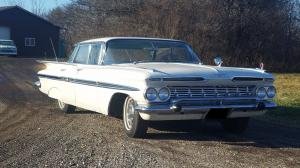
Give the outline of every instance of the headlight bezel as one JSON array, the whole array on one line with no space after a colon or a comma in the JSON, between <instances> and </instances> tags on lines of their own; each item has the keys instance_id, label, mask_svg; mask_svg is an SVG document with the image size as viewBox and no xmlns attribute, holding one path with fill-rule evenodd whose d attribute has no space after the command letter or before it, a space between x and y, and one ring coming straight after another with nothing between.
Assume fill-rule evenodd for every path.
<instances>
[{"instance_id":1,"label":"headlight bezel","mask_svg":"<svg viewBox=\"0 0 300 168\"><path fill-rule=\"evenodd\" d=\"M165 87L164 87L160 89L159 88L158 95L159 100L165 102L163 101L168 101L170 98L171 94L169 88ZM167 91L167 96L164 98L161 97L161 92L163 91Z\"/></svg>"},{"instance_id":2,"label":"headlight bezel","mask_svg":"<svg viewBox=\"0 0 300 168\"><path fill-rule=\"evenodd\" d=\"M257 88L256 92L256 96L261 99L265 98L267 95L267 91L265 87L260 87L258 88Z\"/></svg>"},{"instance_id":3,"label":"headlight bezel","mask_svg":"<svg viewBox=\"0 0 300 168\"><path fill-rule=\"evenodd\" d=\"M149 102L165 102L169 101L170 97L171 97L171 93L168 87L162 87L158 88L150 87L146 89L144 95L145 99ZM152 93L148 93L151 92L152 92L153 96L152 98L148 95ZM163 92L167 93L165 95L167 96L163 97L162 92Z\"/></svg>"},{"instance_id":4,"label":"headlight bezel","mask_svg":"<svg viewBox=\"0 0 300 168\"><path fill-rule=\"evenodd\" d=\"M276 95L276 88L273 86L268 87L268 89L266 91L268 98L275 98ZM273 92L269 91L272 90ZM271 94L271 93L273 93ZM271 92L271 93L270 93Z\"/></svg>"},{"instance_id":5,"label":"headlight bezel","mask_svg":"<svg viewBox=\"0 0 300 168\"><path fill-rule=\"evenodd\" d=\"M145 92L145 96L146 100L150 101L151 102L157 100L158 96L158 93L156 89L151 87L149 88L147 88ZM151 93L148 93L152 91L153 91L152 95L153 94L154 95L156 96L152 98L149 98L148 94L151 94Z\"/></svg>"}]
</instances>

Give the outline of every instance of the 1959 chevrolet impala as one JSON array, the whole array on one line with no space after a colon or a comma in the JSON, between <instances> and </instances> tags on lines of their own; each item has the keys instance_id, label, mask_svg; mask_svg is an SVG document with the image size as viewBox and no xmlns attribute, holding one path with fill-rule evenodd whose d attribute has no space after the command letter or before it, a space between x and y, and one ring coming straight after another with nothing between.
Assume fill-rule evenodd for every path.
<instances>
[{"instance_id":1,"label":"1959 chevrolet impala","mask_svg":"<svg viewBox=\"0 0 300 168\"><path fill-rule=\"evenodd\" d=\"M197 55L187 43L177 40L150 38L139 38L115 37L113 38L104 38L84 41L77 44L68 62L44 62L47 68L37 73L40 80L36 83L39 87L40 91L57 100L59 108L66 112L72 112L77 107L113 116L122 117L126 134L131 137L141 137L146 134L148 125L150 121L179 120L220 119L220 121L225 130L235 133L241 133L247 128L249 117L264 114L266 109L277 107L273 100L277 91L273 85L274 79L272 75L260 69L221 67L222 61L219 57L215 59L216 66L203 65Z\"/></svg>"}]
</instances>

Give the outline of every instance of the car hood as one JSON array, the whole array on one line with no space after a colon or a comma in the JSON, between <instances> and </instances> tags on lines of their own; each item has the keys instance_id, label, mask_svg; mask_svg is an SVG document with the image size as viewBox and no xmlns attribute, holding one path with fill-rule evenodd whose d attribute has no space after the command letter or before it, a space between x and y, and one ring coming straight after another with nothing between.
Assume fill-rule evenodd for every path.
<instances>
[{"instance_id":1,"label":"car hood","mask_svg":"<svg viewBox=\"0 0 300 168\"><path fill-rule=\"evenodd\" d=\"M139 63L137 64L123 64L119 65L119 66L137 69L140 71L143 71L148 74L149 77L179 77L177 78L184 77L201 77L207 79L212 79L216 78L221 79L219 78L231 79L235 77L244 77L267 78L272 78L272 75L262 70L258 69L244 68L224 67L210 66L197 64L179 63Z\"/></svg>"}]
</instances>

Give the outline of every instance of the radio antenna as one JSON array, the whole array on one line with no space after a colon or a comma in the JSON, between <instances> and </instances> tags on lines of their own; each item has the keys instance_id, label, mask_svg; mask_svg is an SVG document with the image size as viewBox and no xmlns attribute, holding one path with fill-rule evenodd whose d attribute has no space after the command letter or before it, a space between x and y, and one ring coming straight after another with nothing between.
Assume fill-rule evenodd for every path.
<instances>
[{"instance_id":1,"label":"radio antenna","mask_svg":"<svg viewBox=\"0 0 300 168\"><path fill-rule=\"evenodd\" d=\"M53 51L56 61L57 63L58 61L58 60L55 49L53 43L52 38L51 40L51 36L49 39L50 40Z\"/></svg>"}]
</instances>

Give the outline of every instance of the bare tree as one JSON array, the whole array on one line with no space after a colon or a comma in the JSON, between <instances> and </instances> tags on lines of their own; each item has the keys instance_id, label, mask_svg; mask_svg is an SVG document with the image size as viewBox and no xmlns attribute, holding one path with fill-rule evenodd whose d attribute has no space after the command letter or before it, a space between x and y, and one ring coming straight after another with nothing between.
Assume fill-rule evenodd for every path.
<instances>
[{"instance_id":1,"label":"bare tree","mask_svg":"<svg viewBox=\"0 0 300 168\"><path fill-rule=\"evenodd\" d=\"M31 11L37 15L42 16L46 14L45 4L45 0L30 0L31 2Z\"/></svg>"},{"instance_id":2,"label":"bare tree","mask_svg":"<svg viewBox=\"0 0 300 168\"><path fill-rule=\"evenodd\" d=\"M46 8L45 4L47 0L3 0L5 5L10 6L16 5L21 7L24 8L28 7L29 5L31 8L29 10L34 13L40 16L42 16L46 15Z\"/></svg>"},{"instance_id":3,"label":"bare tree","mask_svg":"<svg viewBox=\"0 0 300 168\"><path fill-rule=\"evenodd\" d=\"M3 0L5 5L9 6L16 5L22 7L26 6L25 5L24 1L22 0Z\"/></svg>"},{"instance_id":4,"label":"bare tree","mask_svg":"<svg viewBox=\"0 0 300 168\"><path fill-rule=\"evenodd\" d=\"M70 49L73 44L81 40L98 37L111 36L142 36L161 37L181 39L189 42L201 56L202 61L211 65L214 55L223 55L226 65L233 66L240 66L257 67L260 62L265 62L266 68L275 71L300 71L300 25L299 14L300 4L299 0L201 0L94 0L74 0L69 5L55 9L49 13L48 18L65 29L63 35Z\"/></svg>"}]
</instances>

